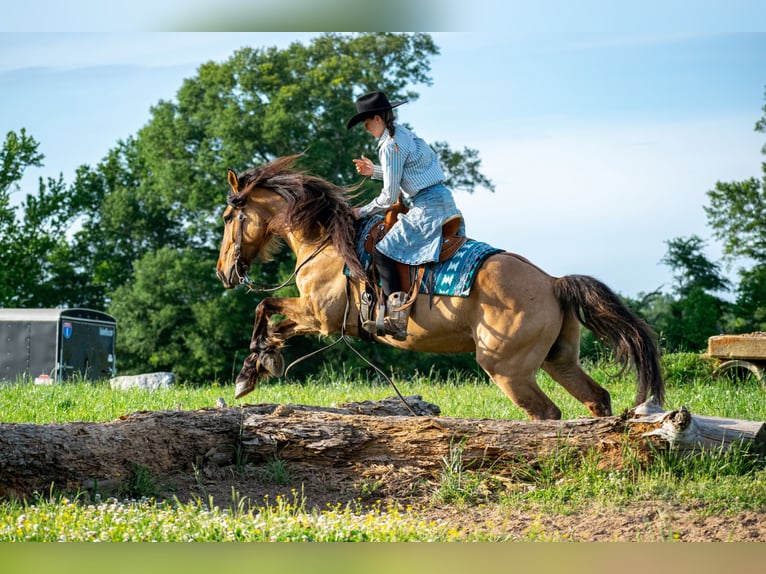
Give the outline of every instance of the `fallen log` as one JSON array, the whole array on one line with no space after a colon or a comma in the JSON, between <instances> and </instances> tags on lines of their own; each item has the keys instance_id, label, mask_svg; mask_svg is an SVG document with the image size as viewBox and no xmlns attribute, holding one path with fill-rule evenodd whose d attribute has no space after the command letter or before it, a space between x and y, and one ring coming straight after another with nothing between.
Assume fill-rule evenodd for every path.
<instances>
[{"instance_id":1,"label":"fallen log","mask_svg":"<svg viewBox=\"0 0 766 574\"><path fill-rule=\"evenodd\" d=\"M418 416L414 416L395 398L329 407L270 404L182 411L137 412L106 423L82 422L44 425L0 423L0 497L25 497L55 489L66 492L123 484L138 467L145 469L154 476L169 476L210 465L225 466L246 462L257 464L276 456L291 463L308 467L342 467L361 474L375 464L437 473L453 448L459 444L463 466L476 468L492 466L494 470L532 464L564 447L579 452L598 451L604 466L621 468L625 451L645 461L666 448L698 450L744 442L763 453L766 442L765 424L691 416L685 408L666 414L648 404L618 416L560 421L524 421L439 417L439 408L413 395L406 400Z\"/></svg>"}]
</instances>

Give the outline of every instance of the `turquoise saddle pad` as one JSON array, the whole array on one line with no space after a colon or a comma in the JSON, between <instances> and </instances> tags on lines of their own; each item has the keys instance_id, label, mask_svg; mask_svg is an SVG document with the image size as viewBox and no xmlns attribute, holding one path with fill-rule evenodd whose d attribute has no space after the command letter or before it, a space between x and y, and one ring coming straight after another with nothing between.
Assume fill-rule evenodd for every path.
<instances>
[{"instance_id":1,"label":"turquoise saddle pad","mask_svg":"<svg viewBox=\"0 0 766 574\"><path fill-rule=\"evenodd\" d=\"M426 265L423 279L420 289L420 293L429 293L429 286L433 288L433 295L439 295L457 297L466 297L470 295L470 291L476 274L481 265L488 256L504 251L485 243L469 239L457 250L453 257L443 263L435 263ZM369 271L372 258L370 254L365 251L364 244L365 240L373 226L380 222L382 217L374 216L360 221L357 227L357 233L355 243L356 253L365 271Z\"/></svg>"}]
</instances>

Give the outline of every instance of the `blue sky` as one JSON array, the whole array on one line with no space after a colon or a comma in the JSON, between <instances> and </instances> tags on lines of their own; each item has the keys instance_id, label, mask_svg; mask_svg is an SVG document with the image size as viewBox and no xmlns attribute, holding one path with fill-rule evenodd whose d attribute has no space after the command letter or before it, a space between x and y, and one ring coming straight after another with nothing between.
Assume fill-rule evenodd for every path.
<instances>
[{"instance_id":1,"label":"blue sky","mask_svg":"<svg viewBox=\"0 0 766 574\"><path fill-rule=\"evenodd\" d=\"M442 53L432 61L432 86L414 86L421 98L397 109L400 117L428 141L446 141L455 148L469 147L479 150L484 173L494 181L497 192L455 193L473 237L524 255L552 274L583 273L598 277L623 294L632 296L672 284L671 272L660 262L670 238L694 234L709 238L705 217L706 192L718 182L760 177L766 135L753 132L766 100L766 35L752 29L766 11L753 2L742 1L718 17L705 11L717 3L679 3L653 11L651 2L635 9L610 6L608 12L595 10L595 2L563 3L552 19L549 2L530 8L521 3L479 2L462 18L463 4L447 3L446 21L433 36ZM163 2L151 20L138 1L130 18L112 13L108 3L79 3L95 7L88 18L76 19L77 10L61 11L58 3L32 2L10 7L10 18L0 23L0 133L25 127L46 155L45 168L31 171L17 197L36 188L36 178L60 174L70 183L77 165L97 163L118 141L134 134L150 119L150 107L162 99L172 99L184 78L192 76L201 62L226 60L240 46L281 46L315 37L313 32L197 33L154 32L173 23L172 2ZM25 28L33 9L37 9L36 28ZM720 249L711 239L708 254L717 259ZM235 6L238 0L221 0L220 7Z\"/></svg>"}]
</instances>

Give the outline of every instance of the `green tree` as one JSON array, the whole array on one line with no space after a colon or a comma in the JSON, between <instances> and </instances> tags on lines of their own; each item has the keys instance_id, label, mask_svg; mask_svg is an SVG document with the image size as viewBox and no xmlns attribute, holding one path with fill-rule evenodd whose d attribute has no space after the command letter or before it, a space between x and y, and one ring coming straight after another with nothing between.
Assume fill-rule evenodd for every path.
<instances>
[{"instance_id":1,"label":"green tree","mask_svg":"<svg viewBox=\"0 0 766 574\"><path fill-rule=\"evenodd\" d=\"M119 321L118 350L129 370L152 368L183 368L189 378L232 372L235 354L242 360L257 298L254 293L226 293L214 277L214 265L222 229L220 218L227 192L226 171L229 167L240 170L286 155L302 152L301 168L343 185L359 182L350 158L374 153L374 142L361 130L345 130L345 121L355 112L354 97L373 89L384 89L392 99L418 99L413 86L430 83L430 58L438 54L438 49L428 34L369 33L348 35L324 34L307 45L296 43L286 48L242 48L222 63L208 62L182 84L174 101L161 101L151 109L151 120L133 137L119 143L97 167L80 169L75 184L79 201L92 208L76 236L71 252L81 254L79 268L91 270L93 300L100 297ZM481 175L478 154L469 148L453 153L445 143L433 144L444 160L451 183L469 191L479 184L491 188L491 182ZM292 258L286 254L269 264L256 266L251 273L259 283L279 283L293 268ZM310 350L318 344L304 339L290 344L294 351ZM191 289L187 294L167 271L171 267ZM197 296L205 310L204 314L185 297ZM366 193L376 193L375 184L365 183ZM163 281L174 287L169 294L161 286ZM212 326L227 333L210 334ZM198 340L192 335L196 330L204 339ZM207 348L202 341L216 341Z\"/></svg>"},{"instance_id":2,"label":"green tree","mask_svg":"<svg viewBox=\"0 0 766 574\"><path fill-rule=\"evenodd\" d=\"M724 253L728 258L743 257L752 259L759 264L766 264L766 198L763 194L766 190L766 162L761 162L761 179L752 178L739 182L717 182L713 190L708 191L709 205L704 207L709 224L715 237L723 242ZM765 115L755 123L755 131L766 134L766 104L762 109ZM761 151L766 156L766 143Z\"/></svg>"},{"instance_id":3,"label":"green tree","mask_svg":"<svg viewBox=\"0 0 766 574\"><path fill-rule=\"evenodd\" d=\"M175 372L182 381L207 381L229 379L233 357L228 357L221 349L243 348L247 351L248 331L240 328L246 319L238 313L247 294L238 290L221 296L216 284L218 280L210 271L215 265L215 255L191 249L161 248L146 255L136 262L134 272L129 282L115 290L110 309L119 320L118 340L121 341L118 368L125 371L166 370Z\"/></svg>"},{"instance_id":4,"label":"green tree","mask_svg":"<svg viewBox=\"0 0 766 574\"><path fill-rule=\"evenodd\" d=\"M730 281L722 275L720 263L711 261L704 255L705 241L698 236L693 235L688 238L676 238L666 241L668 251L661 261L672 269L676 283L674 288L677 294L683 297L689 295L691 291L697 289L714 292L727 291L732 287Z\"/></svg>"},{"instance_id":5,"label":"green tree","mask_svg":"<svg viewBox=\"0 0 766 574\"><path fill-rule=\"evenodd\" d=\"M22 129L20 133L8 132L0 152L0 305L9 306L19 291L18 278L19 274L27 274L22 268L24 263L24 245L20 242L19 225L16 216L16 211L11 202L11 194L19 189L19 183L27 167L42 165L43 155L37 151L39 144Z\"/></svg>"},{"instance_id":6,"label":"green tree","mask_svg":"<svg viewBox=\"0 0 766 574\"><path fill-rule=\"evenodd\" d=\"M732 307L727 325L729 331L733 333L744 333L758 331L766 331L766 265L757 265L750 269L742 269L739 273L740 280L736 289L736 300Z\"/></svg>"},{"instance_id":7,"label":"green tree","mask_svg":"<svg viewBox=\"0 0 766 574\"><path fill-rule=\"evenodd\" d=\"M727 303L714 293L729 290L730 282L721 273L720 264L709 260L703 253L705 242L699 237L694 235L688 238L677 238L667 241L668 251L662 261L672 269L676 280L674 291L677 298L671 302L666 313L656 318L655 326L661 333L665 344L672 350L696 351L705 348L708 337L721 332L723 317L728 308Z\"/></svg>"},{"instance_id":8,"label":"green tree","mask_svg":"<svg viewBox=\"0 0 766 574\"><path fill-rule=\"evenodd\" d=\"M19 190L19 183L27 167L42 167L43 155L37 151L39 144L22 129L19 134L9 132L0 151L0 306L15 307L51 307L77 304L81 299L82 293L87 291L87 282L77 273L67 236L79 213L79 201L66 186L61 176L57 179L40 180L37 194L29 194L15 207L10 204L11 193Z\"/></svg>"}]
</instances>

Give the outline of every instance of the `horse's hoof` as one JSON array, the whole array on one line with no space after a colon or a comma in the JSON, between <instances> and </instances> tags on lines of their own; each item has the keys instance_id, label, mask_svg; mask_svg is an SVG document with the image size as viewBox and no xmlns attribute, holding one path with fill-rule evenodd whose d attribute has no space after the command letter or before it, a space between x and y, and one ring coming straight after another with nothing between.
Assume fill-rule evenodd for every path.
<instances>
[{"instance_id":1,"label":"horse's hoof","mask_svg":"<svg viewBox=\"0 0 766 574\"><path fill-rule=\"evenodd\" d=\"M284 364L284 360L281 354L277 352L277 353L262 354L259 358L260 364L262 368L272 375L278 378L282 377L285 368Z\"/></svg>"},{"instance_id":2,"label":"horse's hoof","mask_svg":"<svg viewBox=\"0 0 766 574\"><path fill-rule=\"evenodd\" d=\"M248 380L237 382L235 386L235 399L239 399L253 391L255 388L255 383L248 379Z\"/></svg>"}]
</instances>

